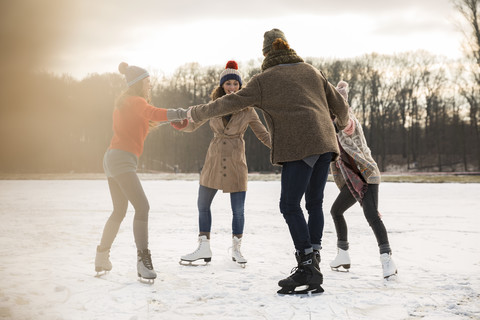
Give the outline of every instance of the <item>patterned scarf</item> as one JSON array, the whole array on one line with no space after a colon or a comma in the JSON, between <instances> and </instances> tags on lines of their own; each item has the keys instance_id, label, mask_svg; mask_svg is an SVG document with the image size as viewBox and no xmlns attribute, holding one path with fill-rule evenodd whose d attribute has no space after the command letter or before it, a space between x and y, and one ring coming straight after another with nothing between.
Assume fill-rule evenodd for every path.
<instances>
[{"instance_id":1,"label":"patterned scarf","mask_svg":"<svg viewBox=\"0 0 480 320\"><path fill-rule=\"evenodd\" d=\"M295 63L304 62L304 60L296 54L296 52L292 49L287 49L285 50L274 50L270 51L268 55L265 58L263 62L261 67L263 71L271 67L281 64L290 64Z\"/></svg>"},{"instance_id":2,"label":"patterned scarf","mask_svg":"<svg viewBox=\"0 0 480 320\"><path fill-rule=\"evenodd\" d=\"M336 164L340 170L349 189L351 193L358 202L362 205L363 198L368 188L368 184L364 180L359 171L356 167L353 159L346 152L338 141L339 146L340 150L340 157Z\"/></svg>"}]
</instances>

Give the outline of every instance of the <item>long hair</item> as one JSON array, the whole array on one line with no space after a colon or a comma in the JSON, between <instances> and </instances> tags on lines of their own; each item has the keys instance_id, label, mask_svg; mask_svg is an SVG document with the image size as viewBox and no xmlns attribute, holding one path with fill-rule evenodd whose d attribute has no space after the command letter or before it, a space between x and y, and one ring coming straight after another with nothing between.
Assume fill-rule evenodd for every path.
<instances>
[{"instance_id":1,"label":"long hair","mask_svg":"<svg viewBox=\"0 0 480 320\"><path fill-rule=\"evenodd\" d=\"M150 104L150 97L149 93L145 98L145 96L143 89L143 81L138 81L132 85L122 92L117 98L115 102L115 107L119 109L121 109L124 105L124 101L127 97L134 96L144 97Z\"/></svg>"},{"instance_id":2,"label":"long hair","mask_svg":"<svg viewBox=\"0 0 480 320\"><path fill-rule=\"evenodd\" d=\"M213 101L227 94L222 86L218 86L211 92L210 96L212 101ZM240 83L239 90L242 88L242 85Z\"/></svg>"},{"instance_id":3,"label":"long hair","mask_svg":"<svg viewBox=\"0 0 480 320\"><path fill-rule=\"evenodd\" d=\"M123 108L125 104L124 102L126 98L133 96L137 96L145 98L145 99L149 104L151 101L150 93L149 95L148 93L146 98L143 89L143 81L138 81L131 86L129 87L120 94L117 98L115 102L115 108L119 109ZM150 133L153 130L158 128L158 122L153 121L149 120L149 129Z\"/></svg>"}]
</instances>

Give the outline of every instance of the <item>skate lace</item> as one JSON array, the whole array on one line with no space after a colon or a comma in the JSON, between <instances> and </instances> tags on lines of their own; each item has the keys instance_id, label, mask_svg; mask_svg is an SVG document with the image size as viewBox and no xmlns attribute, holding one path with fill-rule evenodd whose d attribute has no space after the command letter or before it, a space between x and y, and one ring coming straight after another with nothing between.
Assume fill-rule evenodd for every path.
<instances>
[{"instance_id":1,"label":"skate lace","mask_svg":"<svg viewBox=\"0 0 480 320\"><path fill-rule=\"evenodd\" d=\"M147 269L152 270L153 268L153 266L151 258L151 254L148 252L142 252L141 254L141 258L144 265Z\"/></svg>"},{"instance_id":2,"label":"skate lace","mask_svg":"<svg viewBox=\"0 0 480 320\"><path fill-rule=\"evenodd\" d=\"M199 239L198 242L198 246L196 250L191 253L192 254L194 254L198 252L199 250L200 252L201 244L202 244L202 240Z\"/></svg>"},{"instance_id":3,"label":"skate lace","mask_svg":"<svg viewBox=\"0 0 480 320\"><path fill-rule=\"evenodd\" d=\"M233 252L236 256L240 258L244 258L241 252L238 248L233 248Z\"/></svg>"},{"instance_id":4,"label":"skate lace","mask_svg":"<svg viewBox=\"0 0 480 320\"><path fill-rule=\"evenodd\" d=\"M292 268L290 274L292 275L296 273L300 273L305 271L304 267L302 266L298 267L300 266L296 266Z\"/></svg>"},{"instance_id":5,"label":"skate lace","mask_svg":"<svg viewBox=\"0 0 480 320\"><path fill-rule=\"evenodd\" d=\"M231 247L229 249L233 250L232 251L232 255L233 254L237 255L237 257L242 258L244 258L240 250L241 244L241 240L240 240Z\"/></svg>"}]
</instances>

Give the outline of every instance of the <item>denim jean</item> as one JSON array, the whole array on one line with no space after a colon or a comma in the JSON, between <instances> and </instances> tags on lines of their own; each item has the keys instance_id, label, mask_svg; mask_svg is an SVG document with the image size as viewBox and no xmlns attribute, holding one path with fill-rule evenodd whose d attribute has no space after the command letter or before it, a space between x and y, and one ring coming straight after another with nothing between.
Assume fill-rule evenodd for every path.
<instances>
[{"instance_id":1,"label":"denim jean","mask_svg":"<svg viewBox=\"0 0 480 320\"><path fill-rule=\"evenodd\" d=\"M302 160L283 163L281 181L281 187L280 210L288 226L296 250L302 252L308 253L312 247L315 249L320 249L324 225L323 204L324 190L327 180L329 167L332 157L332 153L326 153L321 155L312 168ZM305 218L300 203L305 194L305 203L308 214L308 224Z\"/></svg>"},{"instance_id":2,"label":"denim jean","mask_svg":"<svg viewBox=\"0 0 480 320\"><path fill-rule=\"evenodd\" d=\"M199 189L197 207L198 205L199 217L199 232L210 232L212 223L211 204L218 190L210 188L200 185ZM244 206L246 195L246 191L236 192L230 193L231 207L233 215L232 218L232 234L243 234L244 224Z\"/></svg>"}]
</instances>

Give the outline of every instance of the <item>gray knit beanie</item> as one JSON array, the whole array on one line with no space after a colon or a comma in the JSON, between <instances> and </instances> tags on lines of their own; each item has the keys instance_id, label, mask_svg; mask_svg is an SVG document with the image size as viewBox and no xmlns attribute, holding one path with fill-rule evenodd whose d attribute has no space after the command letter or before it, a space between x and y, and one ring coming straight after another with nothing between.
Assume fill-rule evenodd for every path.
<instances>
[{"instance_id":1,"label":"gray knit beanie","mask_svg":"<svg viewBox=\"0 0 480 320\"><path fill-rule=\"evenodd\" d=\"M273 42L278 38L280 38L286 42L288 42L284 34L281 30L275 28L273 29L265 32L264 35L263 50L263 54L265 54L271 50Z\"/></svg>"},{"instance_id":2,"label":"gray knit beanie","mask_svg":"<svg viewBox=\"0 0 480 320\"><path fill-rule=\"evenodd\" d=\"M129 65L125 62L121 62L119 65L118 69L120 73L125 75L126 82L129 87L136 83L137 82L145 78L149 77L149 75L148 71L142 68L135 66L131 66Z\"/></svg>"}]
</instances>

